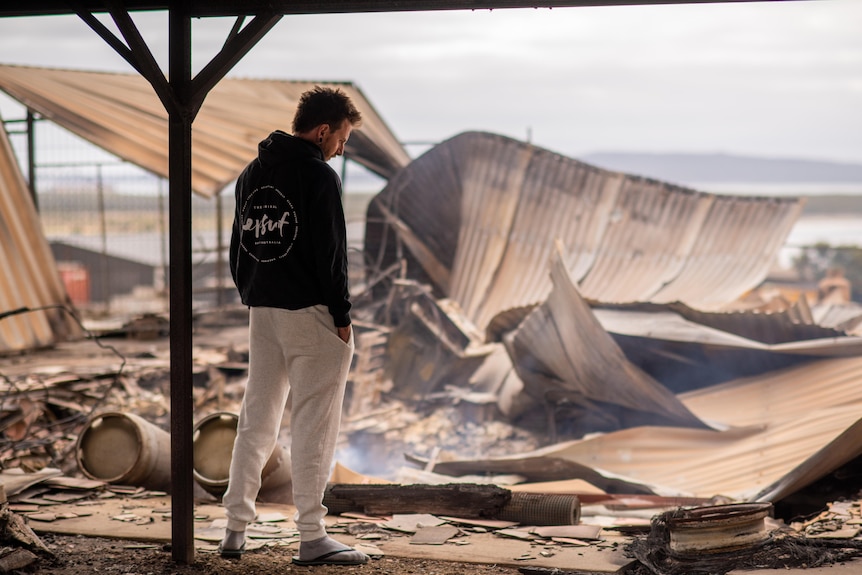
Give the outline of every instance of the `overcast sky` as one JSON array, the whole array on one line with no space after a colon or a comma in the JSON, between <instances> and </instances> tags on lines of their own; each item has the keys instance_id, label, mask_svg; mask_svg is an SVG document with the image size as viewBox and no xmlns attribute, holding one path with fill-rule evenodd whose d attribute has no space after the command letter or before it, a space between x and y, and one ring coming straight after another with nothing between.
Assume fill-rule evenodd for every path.
<instances>
[{"instance_id":1,"label":"overcast sky","mask_svg":"<svg viewBox=\"0 0 862 575\"><path fill-rule=\"evenodd\" d=\"M357 84L401 141L441 141L466 130L484 130L525 140L572 157L599 151L710 152L862 163L862 0L801 0L797 1L658 6L497 10L312 16L287 16L230 72L233 76L312 80L347 80ZM1 63L129 72L133 69L77 17L0 18L0 59ZM196 70L217 52L232 24L232 19L195 20L193 38ZM166 71L167 21L166 13L135 14L137 24ZM8 100L0 111L9 115Z\"/></svg>"}]
</instances>

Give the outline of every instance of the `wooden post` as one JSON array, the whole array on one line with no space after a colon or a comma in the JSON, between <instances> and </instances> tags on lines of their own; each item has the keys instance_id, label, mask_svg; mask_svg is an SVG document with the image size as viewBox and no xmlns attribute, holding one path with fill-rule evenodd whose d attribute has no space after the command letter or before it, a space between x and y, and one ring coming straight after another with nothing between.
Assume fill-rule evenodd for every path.
<instances>
[{"instance_id":1,"label":"wooden post","mask_svg":"<svg viewBox=\"0 0 862 575\"><path fill-rule=\"evenodd\" d=\"M193 457L192 336L191 224L192 124L194 115L191 96L191 19L187 11L177 6L169 11L169 49L170 85L178 105L169 109L169 181L170 325L171 391L172 535L172 556L177 563L190 564L194 562L194 502Z\"/></svg>"}]
</instances>

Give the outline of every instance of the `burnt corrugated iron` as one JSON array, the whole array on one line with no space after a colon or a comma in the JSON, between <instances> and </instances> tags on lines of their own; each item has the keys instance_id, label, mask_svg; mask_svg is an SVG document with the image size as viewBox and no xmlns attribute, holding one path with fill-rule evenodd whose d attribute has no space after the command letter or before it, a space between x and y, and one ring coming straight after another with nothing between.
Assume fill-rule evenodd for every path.
<instances>
[{"instance_id":1,"label":"burnt corrugated iron","mask_svg":"<svg viewBox=\"0 0 862 575\"><path fill-rule=\"evenodd\" d=\"M594 311L601 317L609 318L606 327L611 332L624 328L629 335L641 335L663 339L696 340L678 330L663 332L660 324L663 318L676 318L677 324L692 326L691 330L701 330L702 334L696 341L705 344L714 343L732 345L765 348L772 345L821 339L847 337L846 332L813 323L809 312L799 312L799 303L782 311L759 312L754 311L704 312L677 302L670 304L658 304L644 303L613 305L596 305ZM721 337L710 337L720 333Z\"/></svg>"},{"instance_id":2,"label":"burnt corrugated iron","mask_svg":"<svg viewBox=\"0 0 862 575\"><path fill-rule=\"evenodd\" d=\"M816 325L788 322L786 316L769 314L765 315L749 312L736 312L729 314L710 314L672 305L665 308L655 308L651 311L600 309L594 311L608 332L653 339L683 342L706 346L759 350L780 353L820 356L862 355L862 338L837 330Z\"/></svg>"},{"instance_id":3,"label":"burnt corrugated iron","mask_svg":"<svg viewBox=\"0 0 862 575\"><path fill-rule=\"evenodd\" d=\"M823 477L862 454L862 357L818 361L681 395L680 399L697 417L723 429L693 429L662 427L643 427L627 429L556 444L528 453L482 460L457 460L446 454L435 466L435 472L457 476L485 472L514 473L540 481L581 477L580 465L606 477L637 483L657 494L706 497L725 496L735 500L776 502Z\"/></svg>"},{"instance_id":4,"label":"burnt corrugated iron","mask_svg":"<svg viewBox=\"0 0 862 575\"><path fill-rule=\"evenodd\" d=\"M43 234L37 212L5 131L0 128L0 271L0 353L25 350L49 346L61 340L81 336L81 330L67 310L72 309L47 241Z\"/></svg>"},{"instance_id":5,"label":"burnt corrugated iron","mask_svg":"<svg viewBox=\"0 0 862 575\"><path fill-rule=\"evenodd\" d=\"M627 360L623 352L601 325L580 295L565 266L563 252L558 248L551 264L552 289L546 301L532 311L506 341L513 363L524 385L525 392L547 405L548 409L563 409L576 424L591 426L583 431L603 431L649 424L679 425L689 427L707 427L695 416L665 387Z\"/></svg>"},{"instance_id":6,"label":"burnt corrugated iron","mask_svg":"<svg viewBox=\"0 0 862 575\"><path fill-rule=\"evenodd\" d=\"M784 309L776 311L746 311L706 312L694 309L679 303L668 304L667 308L692 322L742 336L748 339L768 344L775 344L845 336L847 332L816 324L805 298L800 298L795 303Z\"/></svg>"},{"instance_id":7,"label":"burnt corrugated iron","mask_svg":"<svg viewBox=\"0 0 862 575\"><path fill-rule=\"evenodd\" d=\"M219 82L208 95L193 125L192 168L192 190L206 197L216 194L235 178L246 164L257 155L257 144L277 127L289 132L292 115L301 93L317 85L341 88L351 98L364 117L362 126L354 131L345 149L345 155L383 177L388 177L410 162L409 156L360 89L351 83L269 80L226 78ZM139 75L0 65L0 89L43 116L96 145L155 174L168 177L168 119L166 110L147 81Z\"/></svg>"},{"instance_id":8,"label":"burnt corrugated iron","mask_svg":"<svg viewBox=\"0 0 862 575\"><path fill-rule=\"evenodd\" d=\"M630 360L675 392L689 391L744 376L756 375L816 358L862 355L862 338L837 330L810 323L798 323L795 319L810 315L793 307L780 312L761 313L752 311L720 313L701 312L678 303L663 305L641 303L630 305L594 307L593 312L604 329L613 335Z\"/></svg>"},{"instance_id":9,"label":"burnt corrugated iron","mask_svg":"<svg viewBox=\"0 0 862 575\"><path fill-rule=\"evenodd\" d=\"M817 306L812 311L812 315L817 324L825 327L829 327L837 329L853 335L862 335L862 306L854 302L848 302L841 304L832 304Z\"/></svg>"},{"instance_id":10,"label":"burnt corrugated iron","mask_svg":"<svg viewBox=\"0 0 862 575\"><path fill-rule=\"evenodd\" d=\"M384 269L404 256L410 277L433 284L438 294L452 298L482 330L498 313L511 308L543 302L551 287L545 268L555 240L561 240L568 255L566 266L586 299L608 302L650 301L664 303L678 300L700 309L718 309L761 282L802 209L799 198L768 198L714 195L639 177L604 170L519 141L488 133L466 132L437 145L397 174L369 206L364 247L375 269ZM400 239L404 229L410 236Z\"/></svg>"}]
</instances>

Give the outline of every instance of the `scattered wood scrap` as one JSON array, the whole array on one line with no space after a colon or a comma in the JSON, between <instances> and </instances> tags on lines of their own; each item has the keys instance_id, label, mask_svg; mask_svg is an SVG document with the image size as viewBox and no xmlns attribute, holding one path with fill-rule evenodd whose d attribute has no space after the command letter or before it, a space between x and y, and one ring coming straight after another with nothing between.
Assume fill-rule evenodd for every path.
<instances>
[{"instance_id":1,"label":"scattered wood scrap","mask_svg":"<svg viewBox=\"0 0 862 575\"><path fill-rule=\"evenodd\" d=\"M45 556L52 556L53 554L27 524L25 520L9 508L4 485L0 482L0 573L9 573L19 569L30 567L38 562L39 556L34 551Z\"/></svg>"}]
</instances>

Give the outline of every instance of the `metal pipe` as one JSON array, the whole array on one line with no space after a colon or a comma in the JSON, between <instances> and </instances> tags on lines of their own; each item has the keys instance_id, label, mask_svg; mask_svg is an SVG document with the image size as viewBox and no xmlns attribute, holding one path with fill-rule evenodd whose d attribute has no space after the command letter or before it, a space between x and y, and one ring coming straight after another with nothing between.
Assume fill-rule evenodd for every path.
<instances>
[{"instance_id":1,"label":"metal pipe","mask_svg":"<svg viewBox=\"0 0 862 575\"><path fill-rule=\"evenodd\" d=\"M35 118L32 110L27 107L26 126L28 157L28 187L35 207L37 211L39 210L38 199L36 187L36 174L35 151Z\"/></svg>"},{"instance_id":2,"label":"metal pipe","mask_svg":"<svg viewBox=\"0 0 862 575\"><path fill-rule=\"evenodd\" d=\"M215 269L217 292L216 301L217 305L217 309L221 310L224 306L224 295L225 275L223 235L223 224L222 220L223 214L223 202L221 192L216 197L216 262Z\"/></svg>"},{"instance_id":3,"label":"metal pipe","mask_svg":"<svg viewBox=\"0 0 862 575\"><path fill-rule=\"evenodd\" d=\"M513 492L511 500L504 506L497 518L502 520L515 521L524 525L535 525L539 526L552 525L577 525L580 518L580 499L574 494L549 494L522 492Z\"/></svg>"},{"instance_id":4,"label":"metal pipe","mask_svg":"<svg viewBox=\"0 0 862 575\"><path fill-rule=\"evenodd\" d=\"M167 232L165 225L166 219L164 196L164 184L165 180L159 177L158 184L158 228L160 248L160 258L162 276L161 293L164 294L168 292L169 280L169 259L167 253L168 242L166 242Z\"/></svg>"},{"instance_id":5,"label":"metal pipe","mask_svg":"<svg viewBox=\"0 0 862 575\"><path fill-rule=\"evenodd\" d=\"M111 295L109 289L108 269L107 246L107 235L106 212L104 197L103 173L101 164L96 164L97 193L98 209L100 221L101 243L100 266L100 278L104 303L104 311L107 315L110 311L110 303Z\"/></svg>"}]
</instances>

